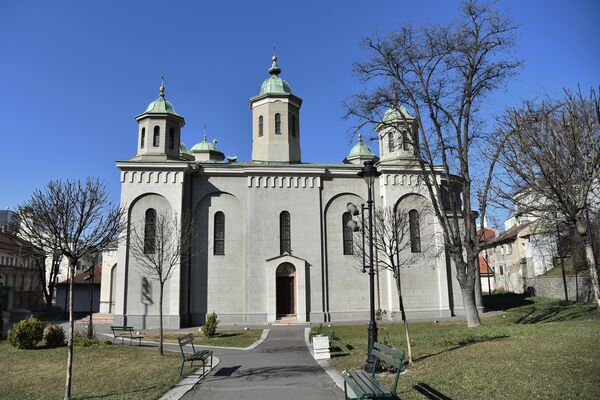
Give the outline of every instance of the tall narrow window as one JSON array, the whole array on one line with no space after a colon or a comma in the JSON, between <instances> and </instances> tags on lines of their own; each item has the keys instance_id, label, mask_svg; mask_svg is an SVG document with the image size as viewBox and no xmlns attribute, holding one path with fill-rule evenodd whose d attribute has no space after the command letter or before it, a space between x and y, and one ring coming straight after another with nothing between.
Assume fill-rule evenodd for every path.
<instances>
[{"instance_id":1,"label":"tall narrow window","mask_svg":"<svg viewBox=\"0 0 600 400\"><path fill-rule=\"evenodd\" d=\"M144 253L149 254L154 254L156 246L156 212L154 209L150 208L146 210L145 215L144 243Z\"/></svg>"},{"instance_id":2,"label":"tall narrow window","mask_svg":"<svg viewBox=\"0 0 600 400\"><path fill-rule=\"evenodd\" d=\"M295 137L296 135L296 118L294 115L290 115L290 121L289 126L290 124L290 129L291 135Z\"/></svg>"},{"instance_id":3,"label":"tall narrow window","mask_svg":"<svg viewBox=\"0 0 600 400\"><path fill-rule=\"evenodd\" d=\"M144 148L145 144L145 127L143 127L141 133L140 148Z\"/></svg>"},{"instance_id":4,"label":"tall narrow window","mask_svg":"<svg viewBox=\"0 0 600 400\"><path fill-rule=\"evenodd\" d=\"M281 134L281 117L279 113L276 113L275 116L275 134Z\"/></svg>"},{"instance_id":5,"label":"tall narrow window","mask_svg":"<svg viewBox=\"0 0 600 400\"><path fill-rule=\"evenodd\" d=\"M264 132L263 116L261 116L263 115L259 116L258 125L258 136L263 136Z\"/></svg>"},{"instance_id":6,"label":"tall narrow window","mask_svg":"<svg viewBox=\"0 0 600 400\"><path fill-rule=\"evenodd\" d=\"M394 135L392 132L388 132L388 152L390 152L390 153L395 151Z\"/></svg>"},{"instance_id":7,"label":"tall narrow window","mask_svg":"<svg viewBox=\"0 0 600 400\"><path fill-rule=\"evenodd\" d=\"M290 215L288 211L283 211L280 215L280 254L287 253L291 254L291 246L290 219Z\"/></svg>"},{"instance_id":8,"label":"tall narrow window","mask_svg":"<svg viewBox=\"0 0 600 400\"><path fill-rule=\"evenodd\" d=\"M160 142L160 130L159 126L155 126L154 128L153 139L153 147L158 147Z\"/></svg>"},{"instance_id":9,"label":"tall narrow window","mask_svg":"<svg viewBox=\"0 0 600 400\"><path fill-rule=\"evenodd\" d=\"M169 132L169 149L174 149L175 147L175 135L174 128L171 128Z\"/></svg>"},{"instance_id":10,"label":"tall narrow window","mask_svg":"<svg viewBox=\"0 0 600 400\"><path fill-rule=\"evenodd\" d=\"M421 252L420 229L419 215L417 211L413 209L409 211L409 227L411 246L411 252L416 253Z\"/></svg>"},{"instance_id":11,"label":"tall narrow window","mask_svg":"<svg viewBox=\"0 0 600 400\"><path fill-rule=\"evenodd\" d=\"M214 214L214 255L225 255L225 216L223 212L220 211Z\"/></svg>"},{"instance_id":12,"label":"tall narrow window","mask_svg":"<svg viewBox=\"0 0 600 400\"><path fill-rule=\"evenodd\" d=\"M406 130L402 132L402 146L403 150L410 150L410 142L408 134L408 130L407 132Z\"/></svg>"},{"instance_id":13,"label":"tall narrow window","mask_svg":"<svg viewBox=\"0 0 600 400\"><path fill-rule=\"evenodd\" d=\"M353 232L347 224L353 218L349 212L345 212L342 216L342 221L343 243L343 255L350 255L354 254L353 249Z\"/></svg>"}]
</instances>

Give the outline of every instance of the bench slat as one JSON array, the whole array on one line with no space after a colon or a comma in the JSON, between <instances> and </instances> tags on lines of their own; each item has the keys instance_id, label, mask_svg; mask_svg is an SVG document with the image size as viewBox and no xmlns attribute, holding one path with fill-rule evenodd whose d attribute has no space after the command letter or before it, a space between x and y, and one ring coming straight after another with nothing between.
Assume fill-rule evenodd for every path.
<instances>
[{"instance_id":1,"label":"bench slat","mask_svg":"<svg viewBox=\"0 0 600 400\"><path fill-rule=\"evenodd\" d=\"M376 349L373 349L373 355L379 359L384 361L391 366L392 366L397 369L403 368L402 367L404 362L403 358L401 359L398 357L394 357L394 356L387 353L384 353Z\"/></svg>"},{"instance_id":2,"label":"bench slat","mask_svg":"<svg viewBox=\"0 0 600 400\"><path fill-rule=\"evenodd\" d=\"M378 397L389 397L393 394L389 390L382 386L369 374L363 371L354 371L350 373L350 377L355 381L358 386L358 392L367 395Z\"/></svg>"}]
</instances>

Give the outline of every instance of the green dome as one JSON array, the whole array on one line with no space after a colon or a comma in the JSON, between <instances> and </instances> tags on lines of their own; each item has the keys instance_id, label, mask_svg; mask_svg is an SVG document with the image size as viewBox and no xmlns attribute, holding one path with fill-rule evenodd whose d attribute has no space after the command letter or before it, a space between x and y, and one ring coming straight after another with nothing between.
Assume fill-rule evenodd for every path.
<instances>
[{"instance_id":1,"label":"green dome","mask_svg":"<svg viewBox=\"0 0 600 400\"><path fill-rule=\"evenodd\" d=\"M350 157L365 156L374 156L374 154L368 146L363 143L362 138L362 133L357 136L359 137L359 141L351 150L347 157L350 158Z\"/></svg>"},{"instance_id":2,"label":"green dome","mask_svg":"<svg viewBox=\"0 0 600 400\"><path fill-rule=\"evenodd\" d=\"M403 106L398 107L400 108L388 108L384 114L382 122L389 122L399 120L410 119L414 119L409 113Z\"/></svg>"},{"instance_id":3,"label":"green dome","mask_svg":"<svg viewBox=\"0 0 600 400\"><path fill-rule=\"evenodd\" d=\"M281 72L281 70L276 63L277 57L273 54L272 61L272 66L268 71L271 77L265 80L261 85L260 94L280 93L285 94L291 94L291 90L288 82L282 79L278 76Z\"/></svg>"},{"instance_id":4,"label":"green dome","mask_svg":"<svg viewBox=\"0 0 600 400\"><path fill-rule=\"evenodd\" d=\"M164 95L160 95L162 96L149 104L144 113L167 113L175 115L179 115L175 111L171 103L164 98Z\"/></svg>"},{"instance_id":5,"label":"green dome","mask_svg":"<svg viewBox=\"0 0 600 400\"><path fill-rule=\"evenodd\" d=\"M280 93L291 94L291 90L289 85L286 81L275 75L273 75L263 82L260 90L260 94L271 93Z\"/></svg>"},{"instance_id":6,"label":"green dome","mask_svg":"<svg viewBox=\"0 0 600 400\"><path fill-rule=\"evenodd\" d=\"M207 139L206 135L204 135L203 141L196 144L191 148L191 152L205 152L210 151L219 152L219 151L216 146L216 141L212 142L208 142Z\"/></svg>"},{"instance_id":7,"label":"green dome","mask_svg":"<svg viewBox=\"0 0 600 400\"><path fill-rule=\"evenodd\" d=\"M189 153L188 149L187 148L184 143L180 143L180 153Z\"/></svg>"}]
</instances>

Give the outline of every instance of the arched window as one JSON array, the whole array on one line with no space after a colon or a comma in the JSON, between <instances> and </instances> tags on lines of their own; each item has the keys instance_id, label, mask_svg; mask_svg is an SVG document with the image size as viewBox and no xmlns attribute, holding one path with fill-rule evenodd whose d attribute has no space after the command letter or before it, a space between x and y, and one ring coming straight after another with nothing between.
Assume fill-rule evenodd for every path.
<instances>
[{"instance_id":1,"label":"arched window","mask_svg":"<svg viewBox=\"0 0 600 400\"><path fill-rule=\"evenodd\" d=\"M214 214L214 255L225 255L225 216L223 212L219 211Z\"/></svg>"},{"instance_id":2,"label":"arched window","mask_svg":"<svg viewBox=\"0 0 600 400\"><path fill-rule=\"evenodd\" d=\"M175 133L174 128L171 128L169 132L169 149L174 149L175 147Z\"/></svg>"},{"instance_id":3,"label":"arched window","mask_svg":"<svg viewBox=\"0 0 600 400\"><path fill-rule=\"evenodd\" d=\"M283 211L280 215L280 254L287 253L291 254L291 240L290 225L291 225L289 212Z\"/></svg>"},{"instance_id":4,"label":"arched window","mask_svg":"<svg viewBox=\"0 0 600 400\"><path fill-rule=\"evenodd\" d=\"M260 117L259 115L258 126L258 136L263 136L264 132L263 118L262 114Z\"/></svg>"},{"instance_id":5,"label":"arched window","mask_svg":"<svg viewBox=\"0 0 600 400\"><path fill-rule=\"evenodd\" d=\"M403 150L410 150L410 142L408 134L408 131L403 131L402 134L402 146Z\"/></svg>"},{"instance_id":6,"label":"arched window","mask_svg":"<svg viewBox=\"0 0 600 400\"><path fill-rule=\"evenodd\" d=\"M345 212L342 216L342 221L343 243L343 255L350 255L354 254L353 249L353 233L351 229L347 224L353 218L349 212Z\"/></svg>"},{"instance_id":7,"label":"arched window","mask_svg":"<svg viewBox=\"0 0 600 400\"><path fill-rule=\"evenodd\" d=\"M279 113L276 113L275 116L275 134L281 134L281 117Z\"/></svg>"},{"instance_id":8,"label":"arched window","mask_svg":"<svg viewBox=\"0 0 600 400\"><path fill-rule=\"evenodd\" d=\"M140 148L144 148L145 144L145 128L146 127L142 128L141 135Z\"/></svg>"},{"instance_id":9,"label":"arched window","mask_svg":"<svg viewBox=\"0 0 600 400\"><path fill-rule=\"evenodd\" d=\"M390 152L390 153L395 151L394 135L393 132L388 132L388 152Z\"/></svg>"},{"instance_id":10,"label":"arched window","mask_svg":"<svg viewBox=\"0 0 600 400\"><path fill-rule=\"evenodd\" d=\"M294 115L290 115L290 123L289 121L291 135L295 137L296 135L296 118Z\"/></svg>"},{"instance_id":11,"label":"arched window","mask_svg":"<svg viewBox=\"0 0 600 400\"><path fill-rule=\"evenodd\" d=\"M144 253L149 254L154 254L156 246L156 210L150 208L146 210L145 215L144 243Z\"/></svg>"},{"instance_id":12,"label":"arched window","mask_svg":"<svg viewBox=\"0 0 600 400\"><path fill-rule=\"evenodd\" d=\"M416 253L421 252L420 228L419 215L417 211L413 209L409 211L409 227L411 246L411 252Z\"/></svg>"},{"instance_id":13,"label":"arched window","mask_svg":"<svg viewBox=\"0 0 600 400\"><path fill-rule=\"evenodd\" d=\"M154 128L153 141L153 147L158 147L160 142L160 130L159 126L155 126Z\"/></svg>"}]
</instances>

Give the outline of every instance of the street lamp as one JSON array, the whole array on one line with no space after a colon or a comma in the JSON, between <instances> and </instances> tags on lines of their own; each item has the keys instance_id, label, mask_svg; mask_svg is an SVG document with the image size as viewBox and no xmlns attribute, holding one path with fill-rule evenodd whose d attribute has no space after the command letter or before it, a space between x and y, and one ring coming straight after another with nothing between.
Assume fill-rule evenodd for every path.
<instances>
[{"instance_id":1,"label":"street lamp","mask_svg":"<svg viewBox=\"0 0 600 400\"><path fill-rule=\"evenodd\" d=\"M368 330L368 355L364 369L368 372L373 372L376 364L376 360L373 354L373 345L377 340L377 327L375 315L375 285L374 280L375 272L373 262L373 205L373 188L376 178L381 174L375 166L373 161L366 161L358 176L363 177L367 184L368 192L367 208L369 212L368 222L369 226L368 234L369 248L369 274L370 296L370 320ZM357 216L358 207L350 204L347 207L350 213ZM363 230L363 273L365 270L365 258L364 235L364 228ZM363 211L363 228L364 226L364 205L361 207ZM352 230L356 229L349 225Z\"/></svg>"}]
</instances>

